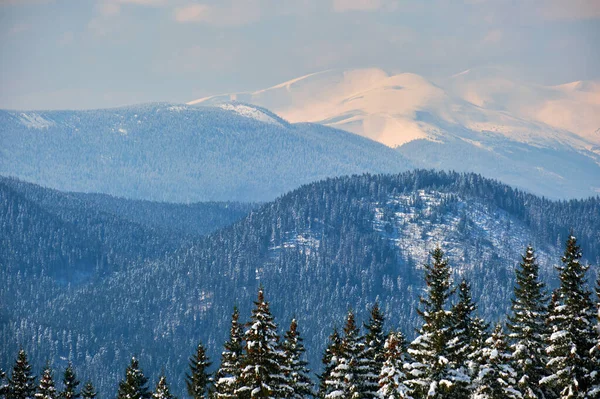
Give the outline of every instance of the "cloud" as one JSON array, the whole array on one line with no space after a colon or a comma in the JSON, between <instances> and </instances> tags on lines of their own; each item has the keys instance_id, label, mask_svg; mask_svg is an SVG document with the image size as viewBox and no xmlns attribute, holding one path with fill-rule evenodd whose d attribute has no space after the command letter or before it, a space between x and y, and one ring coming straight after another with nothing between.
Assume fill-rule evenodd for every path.
<instances>
[{"instance_id":1,"label":"cloud","mask_svg":"<svg viewBox=\"0 0 600 399\"><path fill-rule=\"evenodd\" d=\"M151 7L155 7L164 6L168 4L168 0L102 0L97 3L97 8L101 15L108 16L113 16L121 14L121 7L124 5L134 5Z\"/></svg>"},{"instance_id":2,"label":"cloud","mask_svg":"<svg viewBox=\"0 0 600 399\"><path fill-rule=\"evenodd\" d=\"M202 4L189 5L189 6L175 8L174 17L176 21L181 23L194 22L205 22L208 20L210 12L210 7L206 5Z\"/></svg>"},{"instance_id":3,"label":"cloud","mask_svg":"<svg viewBox=\"0 0 600 399\"><path fill-rule=\"evenodd\" d=\"M483 42L486 43L498 43L502 40L503 36L502 30L496 29L488 32L484 38L483 37Z\"/></svg>"},{"instance_id":4,"label":"cloud","mask_svg":"<svg viewBox=\"0 0 600 399\"><path fill-rule=\"evenodd\" d=\"M175 20L180 23L201 23L214 26L241 26L249 24L258 20L261 15L261 8L258 1L248 1L232 2L228 4L216 6L204 4L196 4L175 8L173 16Z\"/></svg>"},{"instance_id":5,"label":"cloud","mask_svg":"<svg viewBox=\"0 0 600 399\"><path fill-rule=\"evenodd\" d=\"M552 0L540 3L541 11L541 15L550 20L566 20L589 19L596 19L600 18L600 1L596 0Z\"/></svg>"},{"instance_id":6,"label":"cloud","mask_svg":"<svg viewBox=\"0 0 600 399\"><path fill-rule=\"evenodd\" d=\"M334 11L338 12L353 11L362 11L375 10L381 8L383 4L381 0L333 0L333 7Z\"/></svg>"}]
</instances>

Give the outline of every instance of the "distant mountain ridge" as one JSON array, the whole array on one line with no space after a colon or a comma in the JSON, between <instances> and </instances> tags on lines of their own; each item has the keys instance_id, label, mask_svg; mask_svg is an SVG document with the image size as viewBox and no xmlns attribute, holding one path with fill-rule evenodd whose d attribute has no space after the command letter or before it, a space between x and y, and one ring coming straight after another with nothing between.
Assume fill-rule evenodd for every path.
<instances>
[{"instance_id":1,"label":"distant mountain ridge","mask_svg":"<svg viewBox=\"0 0 600 399\"><path fill-rule=\"evenodd\" d=\"M315 124L291 124L265 109L242 104L200 108L185 105L160 103L100 110L80 111L0 111L0 175L13 176L35 183L66 191L97 192L130 198L174 202L223 201L253 202L270 200L298 186L328 177L365 173L396 173L409 169L413 165L402 156L380 144L346 132Z\"/></svg>"},{"instance_id":2,"label":"distant mountain ridge","mask_svg":"<svg viewBox=\"0 0 600 399\"><path fill-rule=\"evenodd\" d=\"M390 75L378 68L349 70L331 70L300 77L263 90L214 96L192 101L188 104L224 106L234 100L265 107L293 122L314 122L346 130L375 140L394 148L418 167L475 172L550 198L579 198L599 194L600 187L600 82L578 82L557 86L543 86L524 83L509 79L498 68L477 68L434 82L412 73ZM532 177L527 185L523 180L523 176Z\"/></svg>"}]
</instances>

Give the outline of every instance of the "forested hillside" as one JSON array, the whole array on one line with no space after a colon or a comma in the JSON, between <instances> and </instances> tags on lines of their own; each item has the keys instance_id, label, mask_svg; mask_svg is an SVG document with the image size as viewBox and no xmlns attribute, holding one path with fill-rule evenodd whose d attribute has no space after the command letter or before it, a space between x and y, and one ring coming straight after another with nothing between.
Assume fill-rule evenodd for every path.
<instances>
[{"instance_id":1,"label":"forested hillside","mask_svg":"<svg viewBox=\"0 0 600 399\"><path fill-rule=\"evenodd\" d=\"M310 348L310 366L315 369L332 326L341 327L339 316L353 307L359 321L365 320L369 308L378 300L391 328L401 328L410 339L419 322L415 308L423 286L421 265L429 260L429 251L439 246L446 250L453 276L469 279L482 316L491 322L503 317L509 307L515 268L527 244L536 247L543 277L552 288L557 284L552 268L558 261L570 229L576 232L586 260L598 265L600 234L600 198L555 202L539 198L473 174L418 171L394 175L365 175L330 179L307 185L257 209L242 220L208 236L195 239L168 256L128 263L128 267L93 284L56 290L51 287L39 294L42 281L18 274L18 282L11 280L7 287L31 287L23 292L2 287L2 344L10 354L1 360L5 370L20 345L33 355L32 362L39 366L49 359L60 367L70 358L85 377L93 377L100 388L111 396L122 371L134 353L154 379L163 368L172 383L181 389L188 358L200 340L206 344L210 357L216 360L226 336L233 304L238 304L243 319L249 317L251 302L260 283L275 299L271 309L283 326L296 316ZM591 267L590 280L596 279L597 268Z\"/></svg>"},{"instance_id":2,"label":"forested hillside","mask_svg":"<svg viewBox=\"0 0 600 399\"><path fill-rule=\"evenodd\" d=\"M234 201L251 202L271 200L298 186L329 177L358 173L399 173L412 167L402 155L383 145L350 133L314 124L290 124L266 110L240 105L231 109L188 106L162 103L100 110L20 112L0 110L0 175L17 177L24 180L65 191L95 192L136 199L187 203L201 201Z\"/></svg>"}]
</instances>

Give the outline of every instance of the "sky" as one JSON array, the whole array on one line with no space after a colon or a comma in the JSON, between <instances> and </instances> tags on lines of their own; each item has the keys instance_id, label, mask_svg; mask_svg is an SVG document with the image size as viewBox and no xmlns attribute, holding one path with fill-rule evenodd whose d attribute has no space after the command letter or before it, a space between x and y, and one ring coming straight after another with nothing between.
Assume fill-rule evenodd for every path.
<instances>
[{"instance_id":1,"label":"sky","mask_svg":"<svg viewBox=\"0 0 600 399\"><path fill-rule=\"evenodd\" d=\"M579 80L600 80L600 0L192 0L0 0L0 109L80 109L109 107L155 101L184 102L209 95L262 89L307 74L324 70L378 67L390 73L413 72L434 80L473 68L494 67L511 78L536 84L559 84Z\"/></svg>"}]
</instances>

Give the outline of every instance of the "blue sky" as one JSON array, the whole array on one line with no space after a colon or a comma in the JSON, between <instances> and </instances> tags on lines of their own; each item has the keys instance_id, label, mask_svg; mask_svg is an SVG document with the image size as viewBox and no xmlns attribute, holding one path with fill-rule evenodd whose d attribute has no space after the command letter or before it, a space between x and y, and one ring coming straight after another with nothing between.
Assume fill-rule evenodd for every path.
<instances>
[{"instance_id":1,"label":"blue sky","mask_svg":"<svg viewBox=\"0 0 600 399\"><path fill-rule=\"evenodd\" d=\"M184 102L207 95L264 88L306 74L332 68L380 67L392 73L413 72L435 80L470 68L496 66L512 78L545 84L558 84L578 80L600 79L600 0L222 0L218 1L164 0L0 0L0 108L25 109L94 108L154 101Z\"/></svg>"}]
</instances>

